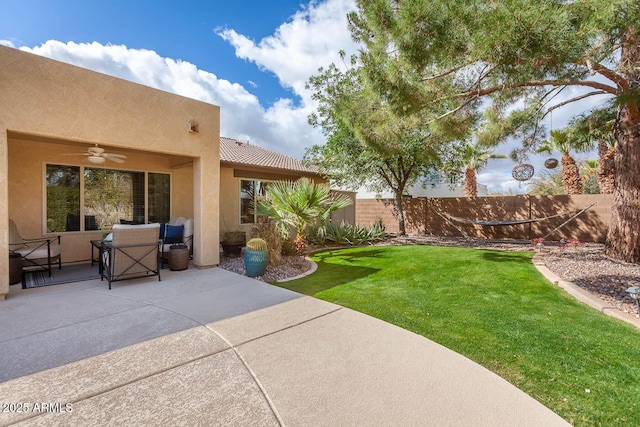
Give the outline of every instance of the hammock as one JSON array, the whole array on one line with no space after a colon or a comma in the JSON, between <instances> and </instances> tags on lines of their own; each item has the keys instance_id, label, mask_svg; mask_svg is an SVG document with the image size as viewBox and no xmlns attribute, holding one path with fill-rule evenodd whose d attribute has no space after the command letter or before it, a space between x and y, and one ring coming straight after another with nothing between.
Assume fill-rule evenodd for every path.
<instances>
[{"instance_id":1,"label":"hammock","mask_svg":"<svg viewBox=\"0 0 640 427\"><path fill-rule=\"evenodd\" d=\"M456 228L464 235L466 235L450 221L454 221L466 224L470 224L484 226L509 226L534 223L566 215L573 212L577 212L566 221L545 236L545 238L554 232L559 229L578 216L596 204L592 203L583 208L567 212L563 212L549 216L538 218L533 218L517 220L473 220L449 215L436 210L436 213Z\"/></svg>"}]
</instances>

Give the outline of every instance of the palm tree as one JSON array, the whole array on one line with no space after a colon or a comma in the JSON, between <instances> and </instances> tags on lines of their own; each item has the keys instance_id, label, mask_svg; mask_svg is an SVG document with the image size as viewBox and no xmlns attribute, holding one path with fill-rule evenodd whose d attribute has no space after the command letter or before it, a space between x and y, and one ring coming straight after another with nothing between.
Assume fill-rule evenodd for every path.
<instances>
[{"instance_id":1,"label":"palm tree","mask_svg":"<svg viewBox=\"0 0 640 427\"><path fill-rule=\"evenodd\" d=\"M463 147L461 153L461 159L465 167L464 191L465 197L472 198L477 197L477 182L476 173L483 168L484 168L490 159L506 158L506 155L495 154L493 148L482 146L477 143L473 144L468 144Z\"/></svg>"},{"instance_id":2,"label":"palm tree","mask_svg":"<svg viewBox=\"0 0 640 427\"><path fill-rule=\"evenodd\" d=\"M269 185L266 194L255 201L255 207L258 215L268 217L274 221L283 238L289 238L291 231L295 231L296 235L294 243L299 254L303 255L306 245L306 234L309 226L317 224L322 228L329 222L332 213L339 209L349 206L353 202L350 198L342 194L338 195L332 194L327 184L317 184L307 178L302 178L297 181L279 181Z\"/></svg>"},{"instance_id":3,"label":"palm tree","mask_svg":"<svg viewBox=\"0 0 640 427\"><path fill-rule=\"evenodd\" d=\"M551 153L555 150L559 151L562 155L561 162L562 166L563 186L565 194L570 195L582 194L582 183L579 170L575 160L570 154L571 150L578 151L585 151L589 148L584 145L582 140L573 138L569 130L566 129L562 130L550 130L550 138L542 142L539 148L536 152L539 153L546 152Z\"/></svg>"},{"instance_id":4,"label":"palm tree","mask_svg":"<svg viewBox=\"0 0 640 427\"><path fill-rule=\"evenodd\" d=\"M609 105L603 108L594 110L587 114L578 117L570 122L569 126L572 130L573 139L580 140L579 144L592 149L593 141L597 141L598 161L598 185L602 194L613 194L615 186L614 143L613 124L617 114L616 109L613 105Z\"/></svg>"}]
</instances>

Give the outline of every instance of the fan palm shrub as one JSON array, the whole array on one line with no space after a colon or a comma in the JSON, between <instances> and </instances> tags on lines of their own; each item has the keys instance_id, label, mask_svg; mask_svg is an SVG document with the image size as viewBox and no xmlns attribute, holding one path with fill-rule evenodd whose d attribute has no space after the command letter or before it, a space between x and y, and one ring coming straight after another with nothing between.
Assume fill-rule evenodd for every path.
<instances>
[{"instance_id":1,"label":"fan palm shrub","mask_svg":"<svg viewBox=\"0 0 640 427\"><path fill-rule=\"evenodd\" d=\"M306 233L311 225L318 225L323 233L332 213L349 205L353 202L349 197L339 194L333 194L327 184L317 184L307 178L302 178L296 181L278 181L271 184L266 194L253 202L258 215L267 217L272 220L283 237L288 238L294 231L296 236L294 241L298 254L304 254L306 247Z\"/></svg>"}]
</instances>

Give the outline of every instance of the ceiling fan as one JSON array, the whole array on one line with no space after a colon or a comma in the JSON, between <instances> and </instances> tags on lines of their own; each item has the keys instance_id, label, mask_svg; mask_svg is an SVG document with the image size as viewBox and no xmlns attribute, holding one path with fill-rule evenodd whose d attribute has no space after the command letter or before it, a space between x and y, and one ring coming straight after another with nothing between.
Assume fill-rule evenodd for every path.
<instances>
[{"instance_id":1,"label":"ceiling fan","mask_svg":"<svg viewBox=\"0 0 640 427\"><path fill-rule=\"evenodd\" d=\"M87 156L87 161L94 164L104 164L106 160L110 160L119 163L124 163L125 155L109 153L105 152L104 148L99 147L97 143L94 147L89 147L86 152L82 153L78 153L68 154L69 155L80 155Z\"/></svg>"}]
</instances>

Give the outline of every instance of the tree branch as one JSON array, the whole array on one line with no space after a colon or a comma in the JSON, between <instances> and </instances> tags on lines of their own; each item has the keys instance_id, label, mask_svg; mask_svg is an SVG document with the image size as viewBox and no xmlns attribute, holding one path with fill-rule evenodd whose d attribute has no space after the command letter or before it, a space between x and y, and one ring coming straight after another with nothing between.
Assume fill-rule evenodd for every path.
<instances>
[{"instance_id":1,"label":"tree branch","mask_svg":"<svg viewBox=\"0 0 640 427\"><path fill-rule=\"evenodd\" d=\"M542 117L546 117L546 115L554 110L570 103L578 101L586 98L592 96L600 95L604 95L608 93L607 92L601 91L594 91L583 95L575 97L552 106L548 108L546 112Z\"/></svg>"},{"instance_id":2,"label":"tree branch","mask_svg":"<svg viewBox=\"0 0 640 427\"><path fill-rule=\"evenodd\" d=\"M592 63L592 68L594 72L598 73L617 84L622 90L626 90L629 88L628 83L625 78L620 75L614 71L606 67L599 63Z\"/></svg>"},{"instance_id":3,"label":"tree branch","mask_svg":"<svg viewBox=\"0 0 640 427\"><path fill-rule=\"evenodd\" d=\"M455 67L439 74L429 76L422 79L424 82L438 79L439 78L444 77L451 74L456 72L468 66L469 65L462 65L464 66Z\"/></svg>"},{"instance_id":4,"label":"tree branch","mask_svg":"<svg viewBox=\"0 0 640 427\"><path fill-rule=\"evenodd\" d=\"M458 94L456 97L461 98L476 98L494 93L506 89L512 89L529 87L550 86L580 86L591 87L605 92L614 95L618 94L618 88L601 83L592 81L576 81L554 80L541 80L539 81L531 81L506 85L489 88L482 90L469 91Z\"/></svg>"},{"instance_id":5,"label":"tree branch","mask_svg":"<svg viewBox=\"0 0 640 427\"><path fill-rule=\"evenodd\" d=\"M427 126L431 125L431 124L448 116L454 114L465 107L472 103L477 99L473 97L464 102L454 109L447 112L427 122Z\"/></svg>"}]
</instances>

